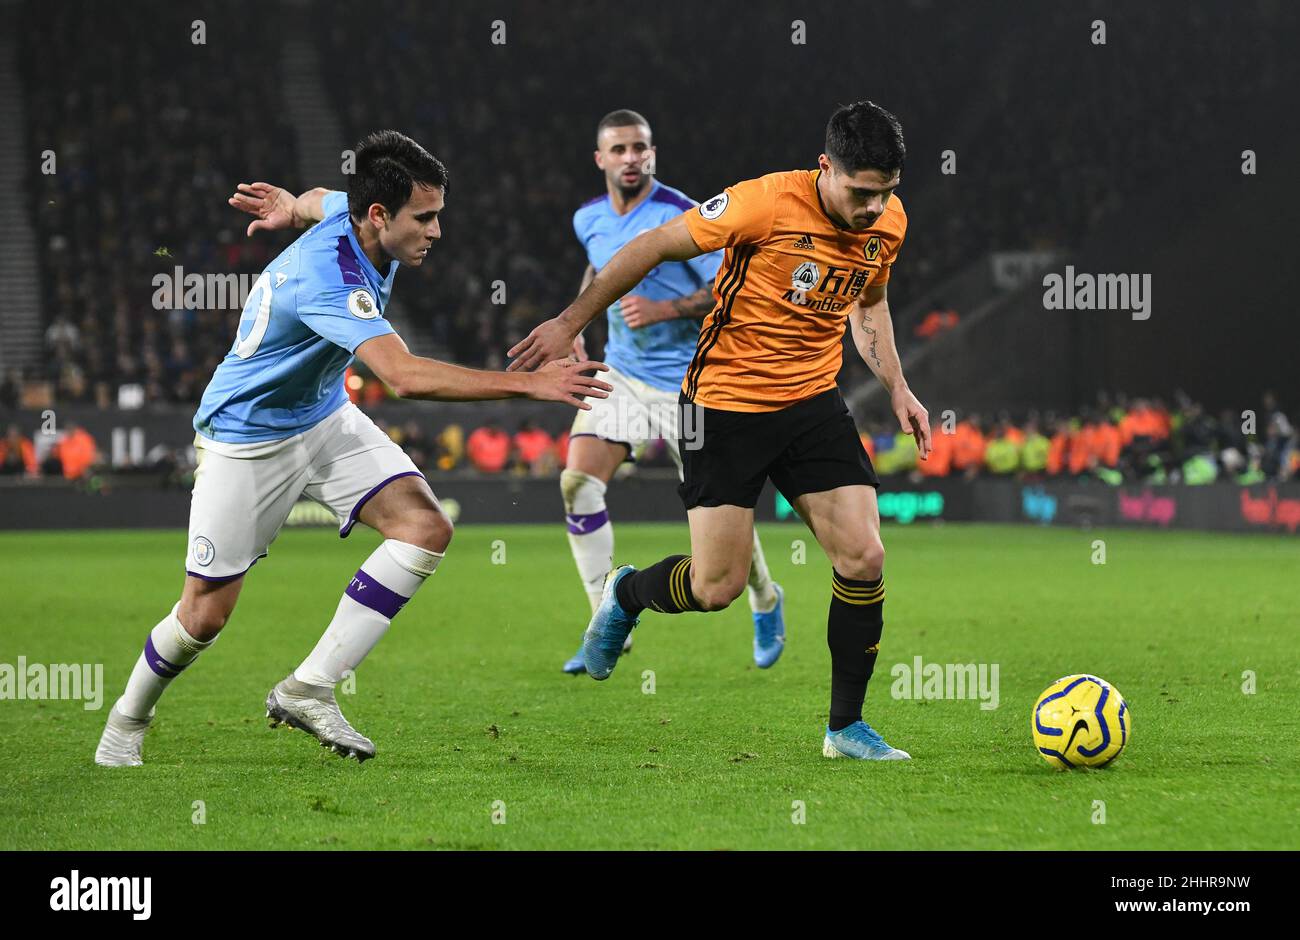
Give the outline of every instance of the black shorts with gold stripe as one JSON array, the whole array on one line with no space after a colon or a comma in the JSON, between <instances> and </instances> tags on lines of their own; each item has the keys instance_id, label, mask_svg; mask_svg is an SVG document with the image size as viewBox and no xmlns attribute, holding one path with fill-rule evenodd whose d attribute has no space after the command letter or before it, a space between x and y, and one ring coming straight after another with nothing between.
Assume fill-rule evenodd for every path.
<instances>
[{"instance_id":1,"label":"black shorts with gold stripe","mask_svg":"<svg viewBox=\"0 0 1300 940\"><path fill-rule=\"evenodd\" d=\"M777 411L753 413L718 410L693 404L680 395L679 445L684 479L678 491L686 507L731 505L754 508L767 478L792 503L800 495L851 485L879 486L879 480L864 449L855 424L837 387Z\"/></svg>"}]
</instances>

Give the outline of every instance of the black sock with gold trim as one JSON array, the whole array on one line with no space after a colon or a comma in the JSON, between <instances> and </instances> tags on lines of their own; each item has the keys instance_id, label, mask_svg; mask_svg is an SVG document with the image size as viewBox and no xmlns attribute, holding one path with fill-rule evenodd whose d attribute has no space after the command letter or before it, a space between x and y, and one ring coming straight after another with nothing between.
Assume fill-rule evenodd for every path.
<instances>
[{"instance_id":1,"label":"black sock with gold trim","mask_svg":"<svg viewBox=\"0 0 1300 940\"><path fill-rule=\"evenodd\" d=\"M883 627L883 576L873 581L853 580L833 571L832 596L829 610L827 639L832 661L831 694L829 725L830 731L838 731L862 718L862 709L869 681L874 669Z\"/></svg>"},{"instance_id":2,"label":"black sock with gold trim","mask_svg":"<svg viewBox=\"0 0 1300 940\"><path fill-rule=\"evenodd\" d=\"M690 566L691 555L673 555L656 564L626 576L618 583L616 590L618 603L629 616L636 617L647 608L663 613L677 613L702 610L691 591Z\"/></svg>"}]
</instances>

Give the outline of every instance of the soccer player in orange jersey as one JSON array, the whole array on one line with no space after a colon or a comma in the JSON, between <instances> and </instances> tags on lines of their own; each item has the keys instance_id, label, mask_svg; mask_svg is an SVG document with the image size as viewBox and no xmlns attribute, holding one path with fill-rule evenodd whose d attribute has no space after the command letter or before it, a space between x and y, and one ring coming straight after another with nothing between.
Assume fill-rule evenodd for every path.
<instances>
[{"instance_id":1,"label":"soccer player in orange jersey","mask_svg":"<svg viewBox=\"0 0 1300 940\"><path fill-rule=\"evenodd\" d=\"M879 483L836 385L846 318L859 354L890 393L892 408L903 430L914 435L923 459L930 449L929 415L903 379L888 306L887 283L906 231L906 215L895 193L906 157L901 128L894 116L869 100L838 109L830 118L818 169L775 173L738 184L635 239L616 254L569 307L511 349L512 369L532 368L567 354L577 333L657 265L726 248L715 283L713 310L706 318L680 393L683 484L678 488L688 511L692 554L671 556L640 571L627 564L610 572L583 642L587 669L598 680L611 674L626 638L646 608L665 614L726 608L745 588L755 504L766 478L795 506L834 565L827 632L832 664L829 722L823 740L823 755L874 760L907 759L863 720L862 709L883 629L883 553L875 488Z\"/></svg>"}]
</instances>

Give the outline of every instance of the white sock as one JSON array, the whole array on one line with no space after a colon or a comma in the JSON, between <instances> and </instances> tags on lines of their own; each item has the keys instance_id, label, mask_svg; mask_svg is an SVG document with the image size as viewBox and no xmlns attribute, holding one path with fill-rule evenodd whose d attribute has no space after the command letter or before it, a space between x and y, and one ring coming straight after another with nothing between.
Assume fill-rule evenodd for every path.
<instances>
[{"instance_id":1,"label":"white sock","mask_svg":"<svg viewBox=\"0 0 1300 940\"><path fill-rule=\"evenodd\" d=\"M590 602L593 613L600 603L605 575L613 568L614 537L605 502L606 484L586 473L565 469L561 476L561 487L565 508L569 542L577 568Z\"/></svg>"},{"instance_id":2,"label":"white sock","mask_svg":"<svg viewBox=\"0 0 1300 940\"><path fill-rule=\"evenodd\" d=\"M748 578L748 595L751 608L754 612L764 613L773 610L778 599L770 573L767 566L757 531L754 530L751 566Z\"/></svg>"},{"instance_id":3,"label":"white sock","mask_svg":"<svg viewBox=\"0 0 1300 940\"><path fill-rule=\"evenodd\" d=\"M444 555L389 538L384 541L357 571L341 599L331 622L313 650L292 675L300 681L311 685L332 687L342 679L344 672L355 669L385 634L394 616L435 569Z\"/></svg>"},{"instance_id":4,"label":"white sock","mask_svg":"<svg viewBox=\"0 0 1300 940\"><path fill-rule=\"evenodd\" d=\"M204 642L195 639L186 631L177 616L179 601L167 616L155 626L147 638L144 650L136 663L123 694L116 703L119 713L132 718L143 719L150 716L155 705L168 685L204 650L211 646L215 639Z\"/></svg>"}]
</instances>

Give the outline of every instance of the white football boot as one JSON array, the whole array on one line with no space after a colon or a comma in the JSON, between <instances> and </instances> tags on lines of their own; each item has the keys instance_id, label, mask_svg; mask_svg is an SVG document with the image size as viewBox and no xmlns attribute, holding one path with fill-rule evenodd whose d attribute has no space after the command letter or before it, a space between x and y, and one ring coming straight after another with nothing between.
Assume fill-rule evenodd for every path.
<instances>
[{"instance_id":1,"label":"white football boot","mask_svg":"<svg viewBox=\"0 0 1300 940\"><path fill-rule=\"evenodd\" d=\"M300 682L291 674L271 689L266 701L266 713L273 728L283 723L316 737L321 745L344 757L354 757L359 763L375 756L374 743L356 731L341 713L335 699L332 687L316 686Z\"/></svg>"},{"instance_id":2,"label":"white football boot","mask_svg":"<svg viewBox=\"0 0 1300 940\"><path fill-rule=\"evenodd\" d=\"M95 755L95 763L101 766L142 766L142 746L144 735L154 716L153 709L146 719L134 719L120 713L116 701L111 709Z\"/></svg>"}]
</instances>

